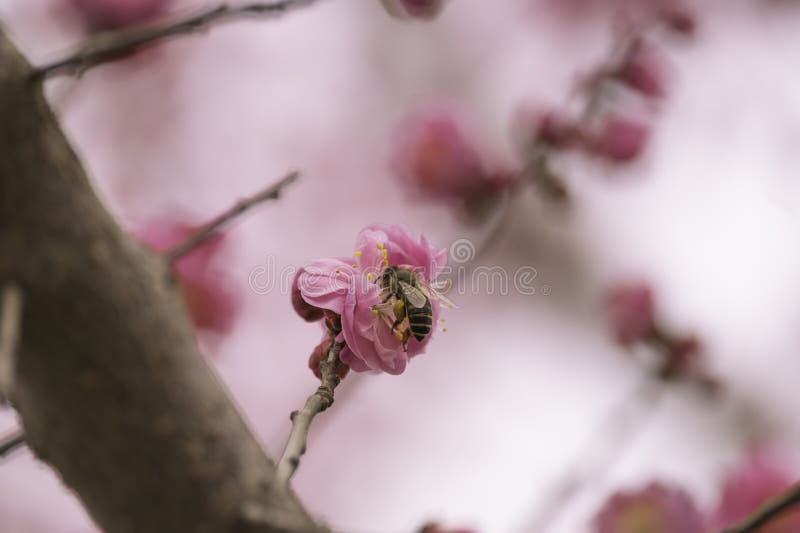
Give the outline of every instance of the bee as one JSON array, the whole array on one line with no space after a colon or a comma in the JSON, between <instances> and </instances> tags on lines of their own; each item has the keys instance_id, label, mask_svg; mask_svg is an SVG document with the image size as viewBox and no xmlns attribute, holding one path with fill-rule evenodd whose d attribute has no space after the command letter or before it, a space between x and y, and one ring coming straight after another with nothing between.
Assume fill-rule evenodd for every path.
<instances>
[{"instance_id":1,"label":"bee","mask_svg":"<svg viewBox=\"0 0 800 533\"><path fill-rule=\"evenodd\" d=\"M406 345L410 337L414 337L418 341L423 341L433 328L433 320L431 299L436 299L450 307L456 307L452 302L426 283L419 274L410 269L394 267L386 267L379 278L378 283L382 290L383 302L375 307L379 312L391 308L395 318L391 328ZM398 329L407 318L408 326L407 331L401 332Z\"/></svg>"}]
</instances>

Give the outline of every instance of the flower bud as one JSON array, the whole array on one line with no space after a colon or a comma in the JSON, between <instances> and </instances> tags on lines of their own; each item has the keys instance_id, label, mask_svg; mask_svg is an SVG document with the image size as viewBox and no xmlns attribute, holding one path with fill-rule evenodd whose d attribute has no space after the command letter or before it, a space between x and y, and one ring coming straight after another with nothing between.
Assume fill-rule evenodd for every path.
<instances>
[{"instance_id":1,"label":"flower bud","mask_svg":"<svg viewBox=\"0 0 800 533\"><path fill-rule=\"evenodd\" d=\"M296 274L294 278L291 290L291 299L292 305L296 313L304 320L308 322L315 322L321 320L324 316L325 311L308 303L303 299L301 291L299 287L299 280L305 269L300 269Z\"/></svg>"},{"instance_id":2,"label":"flower bud","mask_svg":"<svg viewBox=\"0 0 800 533\"><path fill-rule=\"evenodd\" d=\"M662 98L666 92L664 81L663 67L655 50L647 49L643 44L635 47L629 56L614 75L618 80L644 96L652 98Z\"/></svg>"},{"instance_id":3,"label":"flower bud","mask_svg":"<svg viewBox=\"0 0 800 533\"><path fill-rule=\"evenodd\" d=\"M331 343L330 339L326 339L314 348L310 356L308 365L318 379L322 379L320 371L320 364L327 356ZM340 379L344 379L350 370L347 365L340 361L338 364L337 374Z\"/></svg>"},{"instance_id":4,"label":"flower bud","mask_svg":"<svg viewBox=\"0 0 800 533\"><path fill-rule=\"evenodd\" d=\"M424 111L409 117L403 122L398 130L392 151L390 163L393 172L402 184L422 197L433 200L459 200L474 194L476 190L483 189L485 176L483 165L474 141L464 130L453 115L445 110L436 109Z\"/></svg>"},{"instance_id":5,"label":"flower bud","mask_svg":"<svg viewBox=\"0 0 800 533\"><path fill-rule=\"evenodd\" d=\"M588 144L589 149L600 156L616 162L628 162L638 157L643 151L649 137L649 128L640 122L621 116L612 116L607 119L598 136Z\"/></svg>"},{"instance_id":6,"label":"flower bud","mask_svg":"<svg viewBox=\"0 0 800 533\"><path fill-rule=\"evenodd\" d=\"M167 9L172 0L69 0L69 2L81 16L88 27L92 30L107 30L141 23L163 14Z\"/></svg>"},{"instance_id":7,"label":"flower bud","mask_svg":"<svg viewBox=\"0 0 800 533\"><path fill-rule=\"evenodd\" d=\"M649 286L640 283L616 286L609 294L607 304L611 327L613 333L619 343L626 346L645 339L652 335L655 329L654 306L653 295Z\"/></svg>"},{"instance_id":8,"label":"flower bud","mask_svg":"<svg viewBox=\"0 0 800 533\"><path fill-rule=\"evenodd\" d=\"M435 18L442 10L445 0L381 0L383 5L387 11L393 16L400 19L422 19L429 20Z\"/></svg>"}]
</instances>

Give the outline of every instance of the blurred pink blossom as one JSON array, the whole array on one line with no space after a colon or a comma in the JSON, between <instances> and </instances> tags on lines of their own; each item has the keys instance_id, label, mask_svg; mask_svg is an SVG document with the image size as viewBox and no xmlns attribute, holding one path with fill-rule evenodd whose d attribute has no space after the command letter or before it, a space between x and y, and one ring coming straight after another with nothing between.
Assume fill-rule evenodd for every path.
<instances>
[{"instance_id":1,"label":"blurred pink blossom","mask_svg":"<svg viewBox=\"0 0 800 533\"><path fill-rule=\"evenodd\" d=\"M437 16L441 12L446 0L381 0L385 8L392 16L403 19L431 19Z\"/></svg>"},{"instance_id":2,"label":"blurred pink blossom","mask_svg":"<svg viewBox=\"0 0 800 533\"><path fill-rule=\"evenodd\" d=\"M67 0L81 16L88 27L93 30L100 30L111 29L141 23L165 13L172 0Z\"/></svg>"},{"instance_id":3,"label":"blurred pink blossom","mask_svg":"<svg viewBox=\"0 0 800 533\"><path fill-rule=\"evenodd\" d=\"M640 43L633 47L629 55L614 74L617 79L631 88L650 98L659 98L664 96L666 92L664 77L664 67L661 57L653 47Z\"/></svg>"},{"instance_id":4,"label":"blurred pink blossom","mask_svg":"<svg viewBox=\"0 0 800 533\"><path fill-rule=\"evenodd\" d=\"M618 342L623 345L628 345L646 339L654 333L655 329L654 300L651 288L643 283L632 283L615 286L610 292L607 299L607 306L611 328Z\"/></svg>"},{"instance_id":5,"label":"blurred pink blossom","mask_svg":"<svg viewBox=\"0 0 800 533\"><path fill-rule=\"evenodd\" d=\"M720 499L711 520L710 528L720 529L734 525L748 516L769 499L779 495L789 489L796 477L779 459L762 448L755 448L745 458L743 462L728 475L723 484ZM795 533L800 531L800 509L783 513L778 519L759 529L759 533Z\"/></svg>"},{"instance_id":6,"label":"blurred pink blossom","mask_svg":"<svg viewBox=\"0 0 800 533\"><path fill-rule=\"evenodd\" d=\"M606 118L598 137L589 143L589 149L598 155L617 162L627 162L636 158L642 153L650 134L649 127L633 119L620 115L613 115Z\"/></svg>"},{"instance_id":7,"label":"blurred pink blossom","mask_svg":"<svg viewBox=\"0 0 800 533\"><path fill-rule=\"evenodd\" d=\"M428 334L420 341L413 337L405 339L391 328L395 321L394 312L374 309L381 301L380 273L388 266L413 269L424 281L430 281L446 263L446 250L437 250L422 236L415 240L404 226L372 225L361 231L356 240L356 249L352 260L324 259L313 261L298 272L296 283L301 296L311 306L331 311L341 316L341 332L336 340L347 343L339 356L342 361L356 372L373 371L399 374L404 371L409 359L423 352L433 333ZM431 301L434 326L439 312L439 303L434 297Z\"/></svg>"},{"instance_id":8,"label":"blurred pink blossom","mask_svg":"<svg viewBox=\"0 0 800 533\"><path fill-rule=\"evenodd\" d=\"M595 518L593 530L597 533L703 533L703 518L689 495L681 490L656 483L652 483L643 489L635 492L622 492L613 494Z\"/></svg>"},{"instance_id":9,"label":"blurred pink blossom","mask_svg":"<svg viewBox=\"0 0 800 533\"><path fill-rule=\"evenodd\" d=\"M676 33L687 36L692 36L696 33L697 27L697 21L695 15L686 6L679 2L673 1L662 7L660 17L663 23L671 30Z\"/></svg>"},{"instance_id":10,"label":"blurred pink blossom","mask_svg":"<svg viewBox=\"0 0 800 533\"><path fill-rule=\"evenodd\" d=\"M230 280L214 265L224 250L225 234L219 233L210 238L201 245L176 261L173 265L191 320L198 329L223 334L230 332L241 307L240 296L231 289ZM156 251L163 252L174 246L196 232L197 227L165 219L151 221L133 231L134 235L139 241Z\"/></svg>"},{"instance_id":11,"label":"blurred pink blossom","mask_svg":"<svg viewBox=\"0 0 800 533\"><path fill-rule=\"evenodd\" d=\"M391 155L390 164L394 173L405 186L422 196L434 199L460 199L474 194L482 188L485 175L482 161L473 141L465 132L463 127L450 112L442 109L422 111L407 118L398 129Z\"/></svg>"}]
</instances>

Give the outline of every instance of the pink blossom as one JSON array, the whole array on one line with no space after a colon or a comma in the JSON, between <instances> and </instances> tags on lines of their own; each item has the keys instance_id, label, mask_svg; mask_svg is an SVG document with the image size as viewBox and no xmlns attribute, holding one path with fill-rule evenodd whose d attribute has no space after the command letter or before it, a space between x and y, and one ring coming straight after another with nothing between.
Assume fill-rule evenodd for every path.
<instances>
[{"instance_id":1,"label":"pink blossom","mask_svg":"<svg viewBox=\"0 0 800 533\"><path fill-rule=\"evenodd\" d=\"M398 375L404 371L409 359L424 352L433 332L425 336L421 341L392 329L395 319L392 311L379 310L374 307L382 302L380 282L380 275L387 266L413 269L423 281L430 282L446 263L446 251L436 249L422 236L415 240L404 226L372 225L362 230L356 240L356 248L352 260L324 259L311 262L298 272L296 283L302 299L311 306L335 313L341 317L341 332L336 340L347 343L340 355L340 359L356 372L380 371ZM439 312L439 303L435 297L431 301L434 326Z\"/></svg>"},{"instance_id":2,"label":"pink blossom","mask_svg":"<svg viewBox=\"0 0 800 533\"><path fill-rule=\"evenodd\" d=\"M173 265L182 294L191 320L198 329L223 334L228 333L232 328L241 306L240 298L232 289L229 281L214 264L224 250L225 234L218 233L177 261ZM181 242L197 230L194 226L165 219L152 221L141 227L134 230L135 237L142 243L156 251L162 252Z\"/></svg>"},{"instance_id":3,"label":"pink blossom","mask_svg":"<svg viewBox=\"0 0 800 533\"><path fill-rule=\"evenodd\" d=\"M433 19L441 12L446 0L381 0L385 8L392 16L402 19Z\"/></svg>"},{"instance_id":4,"label":"pink blossom","mask_svg":"<svg viewBox=\"0 0 800 533\"><path fill-rule=\"evenodd\" d=\"M407 187L421 196L433 199L458 200L475 194L483 188L483 182L486 176L481 159L474 142L465 132L463 126L459 124L452 113L443 109L429 109L410 116L398 128L390 159L391 168L394 174Z\"/></svg>"},{"instance_id":5,"label":"pink blossom","mask_svg":"<svg viewBox=\"0 0 800 533\"><path fill-rule=\"evenodd\" d=\"M643 44L639 44L634 49L615 74L616 78L641 94L651 98L659 98L664 96L666 92L664 78L664 68L659 56L653 49L647 47Z\"/></svg>"},{"instance_id":6,"label":"pink blossom","mask_svg":"<svg viewBox=\"0 0 800 533\"><path fill-rule=\"evenodd\" d=\"M719 502L713 515L710 527L716 530L731 526L741 521L772 497L780 495L792 486L794 475L789 473L789 468L763 448L756 448L751 451L740 465L731 472L724 481ZM800 531L800 509L783 513L780 517L759 529L759 533L795 533Z\"/></svg>"},{"instance_id":7,"label":"pink blossom","mask_svg":"<svg viewBox=\"0 0 800 533\"><path fill-rule=\"evenodd\" d=\"M684 491L653 482L642 490L631 492L621 492L613 495L597 515L594 522L594 532L599 533L703 533L703 520L692 499Z\"/></svg>"},{"instance_id":8,"label":"pink blossom","mask_svg":"<svg viewBox=\"0 0 800 533\"><path fill-rule=\"evenodd\" d=\"M654 302L652 291L648 285L641 283L632 283L617 286L613 288L608 297L607 306L612 330L618 342L623 345L628 345L645 339L653 334L655 330Z\"/></svg>"},{"instance_id":9,"label":"pink blossom","mask_svg":"<svg viewBox=\"0 0 800 533\"><path fill-rule=\"evenodd\" d=\"M93 30L111 29L141 23L165 13L172 0L68 0L71 4L83 18L87 26Z\"/></svg>"},{"instance_id":10,"label":"pink blossom","mask_svg":"<svg viewBox=\"0 0 800 533\"><path fill-rule=\"evenodd\" d=\"M597 138L590 144L590 149L599 155L617 162L628 162L639 156L643 150L649 137L649 129L646 125L627 117L617 115L607 118Z\"/></svg>"},{"instance_id":11,"label":"pink blossom","mask_svg":"<svg viewBox=\"0 0 800 533\"><path fill-rule=\"evenodd\" d=\"M686 36L690 36L694 35L697 29L697 21L694 14L685 7L676 2L673 2L662 9L661 14L661 19L666 26L675 33Z\"/></svg>"}]
</instances>

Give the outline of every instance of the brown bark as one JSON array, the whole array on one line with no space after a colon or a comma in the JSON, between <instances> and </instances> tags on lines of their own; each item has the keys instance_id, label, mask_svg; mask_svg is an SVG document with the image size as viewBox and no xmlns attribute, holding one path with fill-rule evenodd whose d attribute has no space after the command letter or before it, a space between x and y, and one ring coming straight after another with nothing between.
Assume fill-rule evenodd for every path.
<instances>
[{"instance_id":1,"label":"brown bark","mask_svg":"<svg viewBox=\"0 0 800 533\"><path fill-rule=\"evenodd\" d=\"M292 494L275 482L275 468L248 429L217 378L198 353L195 338L165 261L142 248L123 233L95 196L80 163L60 129L37 84L31 81L32 68L5 36L0 33L0 282L13 281L21 285L26 302L11 399L21 416L29 445L40 458L52 465L76 493L99 526L107 532L190 533L320 531Z\"/></svg>"}]
</instances>

